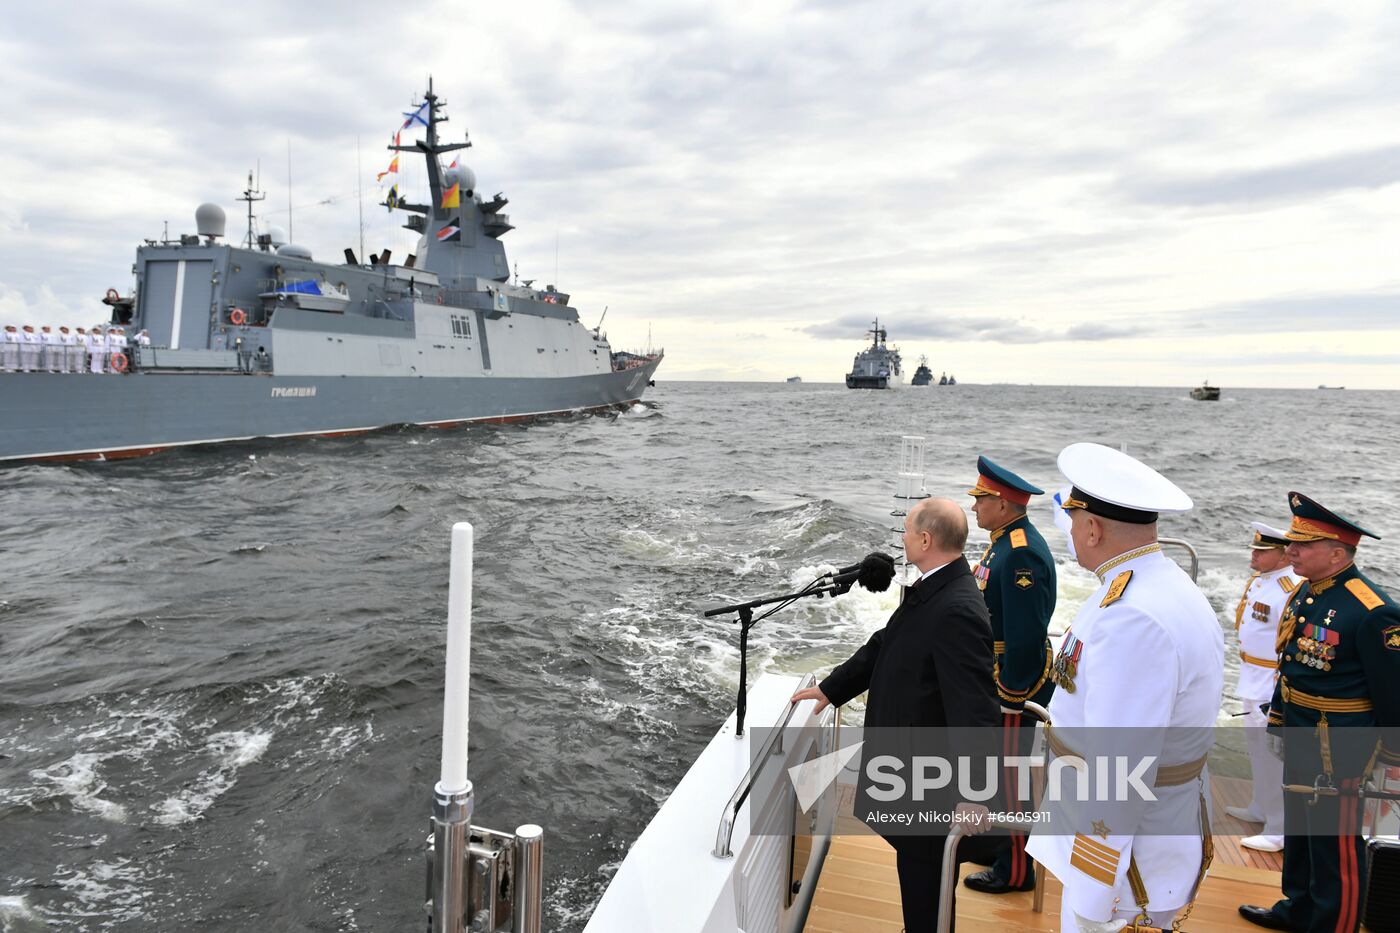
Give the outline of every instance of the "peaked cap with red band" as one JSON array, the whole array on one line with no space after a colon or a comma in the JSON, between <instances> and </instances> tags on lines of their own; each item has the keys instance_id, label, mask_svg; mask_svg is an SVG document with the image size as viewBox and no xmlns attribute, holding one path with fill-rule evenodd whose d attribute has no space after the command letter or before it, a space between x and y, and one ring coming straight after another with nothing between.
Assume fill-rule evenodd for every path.
<instances>
[{"instance_id":1,"label":"peaked cap with red band","mask_svg":"<svg viewBox=\"0 0 1400 933\"><path fill-rule=\"evenodd\" d=\"M1358 545L1362 536L1379 540L1380 536L1359 526L1327 509L1308 497L1297 492L1289 492L1289 502L1293 517L1291 525L1285 536L1291 541L1306 542L1322 540L1334 540L1353 547Z\"/></svg>"},{"instance_id":2,"label":"peaked cap with red band","mask_svg":"<svg viewBox=\"0 0 1400 933\"><path fill-rule=\"evenodd\" d=\"M983 456L978 456L978 478L976 484L966 494L976 497L992 495L1019 505L1028 505L1031 496L1043 494L1043 490L1027 482L1015 474L999 466Z\"/></svg>"}]
</instances>

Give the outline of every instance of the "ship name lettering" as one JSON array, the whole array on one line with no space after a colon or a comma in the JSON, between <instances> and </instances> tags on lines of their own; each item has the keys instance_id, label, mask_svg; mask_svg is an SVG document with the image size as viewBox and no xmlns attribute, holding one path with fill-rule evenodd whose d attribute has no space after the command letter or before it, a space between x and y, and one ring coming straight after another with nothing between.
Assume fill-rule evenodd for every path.
<instances>
[{"instance_id":1,"label":"ship name lettering","mask_svg":"<svg viewBox=\"0 0 1400 933\"><path fill-rule=\"evenodd\" d=\"M301 386L299 387L272 387L271 392L271 398L291 398L312 397L316 396L316 386Z\"/></svg>"}]
</instances>

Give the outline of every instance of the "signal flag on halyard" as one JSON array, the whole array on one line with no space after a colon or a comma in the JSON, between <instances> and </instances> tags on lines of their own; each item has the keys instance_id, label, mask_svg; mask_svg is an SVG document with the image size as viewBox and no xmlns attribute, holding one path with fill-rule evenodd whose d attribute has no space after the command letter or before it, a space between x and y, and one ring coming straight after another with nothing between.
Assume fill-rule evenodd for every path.
<instances>
[{"instance_id":1,"label":"signal flag on halyard","mask_svg":"<svg viewBox=\"0 0 1400 933\"><path fill-rule=\"evenodd\" d=\"M436 237L439 242L444 242L458 240L460 236L460 227L453 225L449 225L441 229L437 232Z\"/></svg>"},{"instance_id":2,"label":"signal flag on halyard","mask_svg":"<svg viewBox=\"0 0 1400 933\"><path fill-rule=\"evenodd\" d=\"M460 183L454 183L451 187L446 190L443 195L441 207L445 209L450 208L456 208L460 206Z\"/></svg>"},{"instance_id":3,"label":"signal flag on halyard","mask_svg":"<svg viewBox=\"0 0 1400 933\"><path fill-rule=\"evenodd\" d=\"M388 210L392 211L401 203L397 185L392 185L386 196L385 205Z\"/></svg>"},{"instance_id":4,"label":"signal flag on halyard","mask_svg":"<svg viewBox=\"0 0 1400 933\"><path fill-rule=\"evenodd\" d=\"M427 128L428 123L424 116L424 112L428 105L426 100L412 112L404 112L403 115L407 118L400 129L408 129L412 124L417 123Z\"/></svg>"},{"instance_id":5,"label":"signal flag on halyard","mask_svg":"<svg viewBox=\"0 0 1400 933\"><path fill-rule=\"evenodd\" d=\"M378 173L376 181L381 183L385 176L389 174L397 174L399 170L399 157L396 155L391 162L389 166L384 172Z\"/></svg>"}]
</instances>

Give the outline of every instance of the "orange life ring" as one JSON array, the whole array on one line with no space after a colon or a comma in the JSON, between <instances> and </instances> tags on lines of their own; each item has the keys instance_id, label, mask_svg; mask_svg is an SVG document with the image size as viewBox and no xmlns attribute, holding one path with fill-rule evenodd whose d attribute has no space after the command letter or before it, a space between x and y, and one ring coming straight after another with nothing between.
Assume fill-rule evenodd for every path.
<instances>
[{"instance_id":1,"label":"orange life ring","mask_svg":"<svg viewBox=\"0 0 1400 933\"><path fill-rule=\"evenodd\" d=\"M112 371L118 373L123 373L127 371L129 363L127 356L118 350L110 355L110 366Z\"/></svg>"},{"instance_id":2,"label":"orange life ring","mask_svg":"<svg viewBox=\"0 0 1400 933\"><path fill-rule=\"evenodd\" d=\"M115 288L110 288L106 290L105 297L108 302L115 302L121 299L119 293Z\"/></svg>"},{"instance_id":3,"label":"orange life ring","mask_svg":"<svg viewBox=\"0 0 1400 933\"><path fill-rule=\"evenodd\" d=\"M247 318L245 312L240 308L235 307L231 311L229 317L231 323L237 326L245 325Z\"/></svg>"}]
</instances>

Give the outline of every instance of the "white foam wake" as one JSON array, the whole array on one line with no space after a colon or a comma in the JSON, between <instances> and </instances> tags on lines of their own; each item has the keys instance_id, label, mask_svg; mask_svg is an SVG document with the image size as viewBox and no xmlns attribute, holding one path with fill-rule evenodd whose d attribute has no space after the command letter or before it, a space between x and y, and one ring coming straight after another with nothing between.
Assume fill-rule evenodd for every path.
<instances>
[{"instance_id":1,"label":"white foam wake","mask_svg":"<svg viewBox=\"0 0 1400 933\"><path fill-rule=\"evenodd\" d=\"M213 755L217 760L214 766L201 772L192 785L154 807L156 822L165 825L177 825L198 819L213 805L216 800L235 785L239 769L260 759L271 742L272 733L256 731L218 732L209 737L205 751Z\"/></svg>"}]
</instances>

